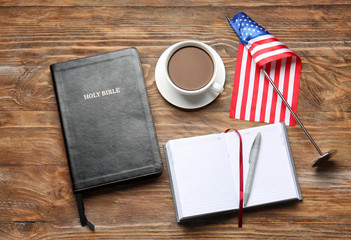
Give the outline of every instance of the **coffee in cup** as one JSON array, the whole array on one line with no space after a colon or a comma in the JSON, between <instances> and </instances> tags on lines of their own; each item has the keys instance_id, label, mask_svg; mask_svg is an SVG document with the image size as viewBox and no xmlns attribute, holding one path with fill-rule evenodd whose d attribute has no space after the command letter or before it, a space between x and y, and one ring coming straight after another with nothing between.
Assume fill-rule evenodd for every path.
<instances>
[{"instance_id":1,"label":"coffee in cup","mask_svg":"<svg viewBox=\"0 0 351 240\"><path fill-rule=\"evenodd\" d=\"M166 78L170 84L175 89L182 94L187 95L197 95L209 89L217 93L221 93L223 91L223 87L219 84L215 82L216 78L217 70L216 62L214 60L215 58L209 46L203 43L196 41L185 41L173 45L166 59L166 63L165 67L166 73Z\"/></svg>"},{"instance_id":2,"label":"coffee in cup","mask_svg":"<svg viewBox=\"0 0 351 240\"><path fill-rule=\"evenodd\" d=\"M214 71L214 65L212 59L208 53L200 48L195 46L186 46L179 49L173 53L168 62L168 73L171 80L176 86L180 88L188 91L192 91L200 89L206 86L210 81L213 75Z\"/></svg>"}]
</instances>

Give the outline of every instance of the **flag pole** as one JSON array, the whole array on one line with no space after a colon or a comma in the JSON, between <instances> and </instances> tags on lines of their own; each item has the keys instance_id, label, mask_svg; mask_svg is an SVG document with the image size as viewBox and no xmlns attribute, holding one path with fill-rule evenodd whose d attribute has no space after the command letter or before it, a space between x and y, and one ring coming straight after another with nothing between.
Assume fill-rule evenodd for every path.
<instances>
[{"instance_id":1,"label":"flag pole","mask_svg":"<svg viewBox=\"0 0 351 240\"><path fill-rule=\"evenodd\" d=\"M294 112L289 104L285 99L280 91L274 83L273 81L264 69L261 68L262 72L264 73L266 77L269 81L286 106L289 110L291 114L292 114L294 118L298 123L302 129L314 146L320 155L324 155L323 154L307 130Z\"/></svg>"},{"instance_id":2,"label":"flag pole","mask_svg":"<svg viewBox=\"0 0 351 240\"><path fill-rule=\"evenodd\" d=\"M294 118L300 126L313 145L319 154L321 156L315 160L312 164L312 167L318 166L319 164L328 160L337 152L336 150L332 150L328 152L325 154L323 154L307 130L294 112L291 107L273 81L264 69L261 68L261 69L270 83L273 87L284 103L286 107L287 107Z\"/></svg>"},{"instance_id":3,"label":"flag pole","mask_svg":"<svg viewBox=\"0 0 351 240\"><path fill-rule=\"evenodd\" d=\"M321 156L315 160L312 164L312 167L318 166L321 163L329 160L332 156L336 154L337 150L332 150L324 154L321 151L307 130L294 112L289 104L286 100L283 95L274 83L274 82L271 78L263 68L260 68L263 72L270 83L280 97L281 99L284 103L286 107L287 107L294 118L300 126L313 145L319 154ZM226 16L227 19L230 26L230 18Z\"/></svg>"}]
</instances>

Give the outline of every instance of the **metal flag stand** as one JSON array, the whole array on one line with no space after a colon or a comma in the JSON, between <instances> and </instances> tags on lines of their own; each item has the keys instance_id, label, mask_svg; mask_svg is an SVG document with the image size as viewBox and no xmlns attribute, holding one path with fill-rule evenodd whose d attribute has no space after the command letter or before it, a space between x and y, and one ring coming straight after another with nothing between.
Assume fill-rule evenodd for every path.
<instances>
[{"instance_id":1,"label":"metal flag stand","mask_svg":"<svg viewBox=\"0 0 351 240\"><path fill-rule=\"evenodd\" d=\"M331 150L327 153L323 154L307 130L294 112L291 107L273 81L264 69L261 68L261 69L270 83L273 87L284 103L286 107L287 107L294 118L300 126L311 142L319 154L320 156L312 163L312 167L314 167L318 166L322 163L328 161L332 156L336 154L337 150ZM230 25L230 18L226 17L229 23Z\"/></svg>"}]
</instances>

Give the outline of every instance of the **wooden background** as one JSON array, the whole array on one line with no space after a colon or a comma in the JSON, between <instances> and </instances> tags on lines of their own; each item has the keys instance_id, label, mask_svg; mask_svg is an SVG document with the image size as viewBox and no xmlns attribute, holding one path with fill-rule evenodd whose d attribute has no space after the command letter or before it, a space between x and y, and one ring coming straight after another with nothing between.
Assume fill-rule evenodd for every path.
<instances>
[{"instance_id":1,"label":"wooden background","mask_svg":"<svg viewBox=\"0 0 351 240\"><path fill-rule=\"evenodd\" d=\"M340 1L328 0L295 1L205 0L171 1L153 0L141 1L135 0L113 1L109 0L69 1L19 1L1 0L0 6L0 239L121 238L125 239L232 238L320 239L325 238L351 238L351 169L350 165L351 95L351 2L347 0ZM133 46L139 50L162 156L163 152L161 146L170 139L211 133L224 130L229 127L244 128L261 125L260 123L229 119L229 112L238 44L238 39L227 23L225 16L231 16L240 11L245 12L301 57L303 65L301 78L298 114L323 152L336 148L338 152L333 161L320 168L311 168L311 163L319 155L299 127L287 127L303 198L302 202L245 212L242 229L237 228L237 215L228 215L209 218L180 225L176 221L166 165L161 177L100 190L95 194L89 194L85 199L87 217L97 226L95 233L80 225L75 201L71 188L71 183L55 94L49 68L50 64ZM192 111L185 111L172 106L161 97L155 84L155 68L158 58L166 48L177 42L190 39L202 41L213 47L223 59L227 73L224 93L207 107Z\"/></svg>"}]
</instances>

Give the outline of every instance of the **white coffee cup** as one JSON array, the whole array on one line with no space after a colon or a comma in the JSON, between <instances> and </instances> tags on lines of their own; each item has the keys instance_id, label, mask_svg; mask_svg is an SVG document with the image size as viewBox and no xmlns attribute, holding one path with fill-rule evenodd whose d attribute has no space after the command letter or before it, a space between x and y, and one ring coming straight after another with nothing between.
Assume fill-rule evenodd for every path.
<instances>
[{"instance_id":1,"label":"white coffee cup","mask_svg":"<svg viewBox=\"0 0 351 240\"><path fill-rule=\"evenodd\" d=\"M168 82L175 90L181 94L186 95L197 95L205 92L206 91L210 90L218 94L223 92L223 86L216 82L218 68L217 64L216 59L213 53L215 50L206 44L198 41L191 40L187 41L179 42L169 47L168 52L166 56L166 60L163 67L165 73L165 77ZM184 47L195 47L199 48L207 53L210 57L212 61L213 65L213 73L211 78L209 82L204 86L198 89L194 90L186 90L177 86L171 79L168 72L168 67L169 61L175 52Z\"/></svg>"}]
</instances>

